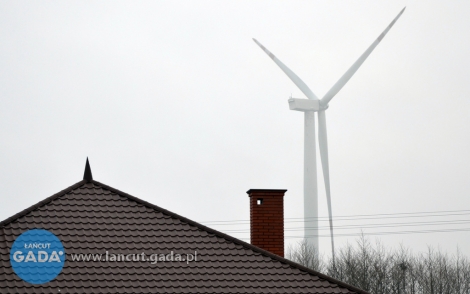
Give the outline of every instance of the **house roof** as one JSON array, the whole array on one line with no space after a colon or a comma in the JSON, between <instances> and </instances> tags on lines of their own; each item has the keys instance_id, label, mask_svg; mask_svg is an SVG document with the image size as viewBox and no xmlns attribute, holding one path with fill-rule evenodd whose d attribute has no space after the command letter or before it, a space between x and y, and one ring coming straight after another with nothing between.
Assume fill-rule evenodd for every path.
<instances>
[{"instance_id":1,"label":"house roof","mask_svg":"<svg viewBox=\"0 0 470 294\"><path fill-rule=\"evenodd\" d=\"M91 170L89 177L5 220L0 223L0 293L7 293L65 293L368 293L230 236L205 226L91 179ZM53 280L45 284L33 285L22 280L14 272L10 263L10 249L17 236L30 229L44 229L53 233L62 241L66 254L66 260L61 273ZM71 261L71 254L105 254L106 251L116 254L139 253L192 253L197 250L197 261L189 263L183 262L158 262L154 264L145 261L135 262L97 262Z\"/></svg>"}]
</instances>

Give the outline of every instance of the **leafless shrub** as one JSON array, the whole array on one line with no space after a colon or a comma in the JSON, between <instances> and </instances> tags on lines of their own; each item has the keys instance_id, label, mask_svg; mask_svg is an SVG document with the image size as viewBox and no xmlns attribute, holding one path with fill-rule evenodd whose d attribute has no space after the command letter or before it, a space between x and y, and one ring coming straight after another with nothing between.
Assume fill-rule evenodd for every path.
<instances>
[{"instance_id":1,"label":"leafless shrub","mask_svg":"<svg viewBox=\"0 0 470 294\"><path fill-rule=\"evenodd\" d=\"M347 283L375 294L470 294L470 261L457 250L456 254L450 255L429 247L427 253L414 254L408 249L402 246L395 250L388 250L378 241L374 246L366 238L360 237L354 246L349 244L337 250L335 263L317 254L317 250L304 239L295 246L291 246L288 250L287 258L305 266L324 273Z\"/></svg>"},{"instance_id":2,"label":"leafless shrub","mask_svg":"<svg viewBox=\"0 0 470 294\"><path fill-rule=\"evenodd\" d=\"M325 268L324 260L323 256L319 255L317 249L312 245L305 239L298 242L295 247L291 246L288 248L286 258L298 263L304 266L320 272L323 272Z\"/></svg>"}]
</instances>

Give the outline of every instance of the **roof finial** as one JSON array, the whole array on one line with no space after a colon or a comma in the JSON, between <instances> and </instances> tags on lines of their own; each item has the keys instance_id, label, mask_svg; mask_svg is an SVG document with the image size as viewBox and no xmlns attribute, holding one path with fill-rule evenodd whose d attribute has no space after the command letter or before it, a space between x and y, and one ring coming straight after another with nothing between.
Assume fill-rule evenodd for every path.
<instances>
[{"instance_id":1,"label":"roof finial","mask_svg":"<svg viewBox=\"0 0 470 294\"><path fill-rule=\"evenodd\" d=\"M85 180L89 181L93 180L92 175L92 174L89 162L88 157L87 157L85 169L83 180Z\"/></svg>"}]
</instances>

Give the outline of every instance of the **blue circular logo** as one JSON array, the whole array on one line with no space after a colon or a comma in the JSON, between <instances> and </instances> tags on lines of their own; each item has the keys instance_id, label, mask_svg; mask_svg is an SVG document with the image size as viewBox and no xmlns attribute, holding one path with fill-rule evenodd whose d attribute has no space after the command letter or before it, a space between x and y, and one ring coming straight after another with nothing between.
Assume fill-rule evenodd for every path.
<instances>
[{"instance_id":1,"label":"blue circular logo","mask_svg":"<svg viewBox=\"0 0 470 294\"><path fill-rule=\"evenodd\" d=\"M54 279L62 270L65 260L65 251L61 242L54 234L46 230L40 229L34 229L25 232L18 236L14 242L10 252L10 262L15 273L23 280L32 284L41 284L46 283Z\"/></svg>"}]
</instances>

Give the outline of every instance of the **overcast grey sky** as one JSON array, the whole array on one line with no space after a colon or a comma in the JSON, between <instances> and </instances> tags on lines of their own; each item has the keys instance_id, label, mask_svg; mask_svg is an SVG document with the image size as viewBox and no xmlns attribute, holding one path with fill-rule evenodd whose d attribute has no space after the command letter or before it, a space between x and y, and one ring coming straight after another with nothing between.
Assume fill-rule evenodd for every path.
<instances>
[{"instance_id":1,"label":"overcast grey sky","mask_svg":"<svg viewBox=\"0 0 470 294\"><path fill-rule=\"evenodd\" d=\"M335 216L470 210L470 135L469 131L470 85L468 81L470 64L470 2L466 1L369 1L95 1L0 1L0 8L0 220L4 219L81 180L86 157L90 158L94 179L194 220L202 222L249 220L249 206L246 191L251 188L286 188L285 211L288 244L296 241L293 237L302 235L303 195L303 114L288 109L288 96L304 97L300 91L251 39L255 37L304 80L320 98L377 37L405 5L406 11L356 74L331 102L327 114L333 211ZM336 222L338 234L357 234L361 229L343 229L344 225L361 225L363 233L461 229L470 229L470 215L468 211L438 217L388 218ZM470 256L470 231L383 235L379 237L386 246L396 247L402 244L416 251L425 251L428 244L453 253L457 247ZM247 223L237 225L211 226L246 240L249 236ZM319 216L328 216L324 188L319 186ZM329 238L321 238L321 252L330 253ZM353 235L336 238L339 245L357 240ZM388 227L366 228L364 224L393 224ZM468 221L435 226L436 221ZM431 222L417 226L402 226L415 222Z\"/></svg>"}]
</instances>

